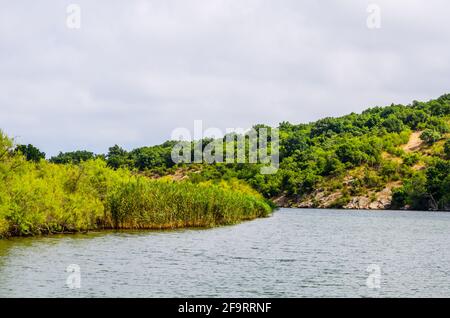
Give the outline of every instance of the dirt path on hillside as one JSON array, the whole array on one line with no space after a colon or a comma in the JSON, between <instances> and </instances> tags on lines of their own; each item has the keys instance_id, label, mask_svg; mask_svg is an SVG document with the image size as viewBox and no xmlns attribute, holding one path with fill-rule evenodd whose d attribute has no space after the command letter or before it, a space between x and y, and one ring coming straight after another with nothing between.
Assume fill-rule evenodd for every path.
<instances>
[{"instance_id":1,"label":"dirt path on hillside","mask_svg":"<svg viewBox=\"0 0 450 318\"><path fill-rule=\"evenodd\" d=\"M403 145L402 148L405 152L411 152L415 151L420 148L420 147L423 143L423 142L420 138L421 133L422 135L422 131L417 131L419 132L413 132L411 135L409 140L407 144Z\"/></svg>"}]
</instances>

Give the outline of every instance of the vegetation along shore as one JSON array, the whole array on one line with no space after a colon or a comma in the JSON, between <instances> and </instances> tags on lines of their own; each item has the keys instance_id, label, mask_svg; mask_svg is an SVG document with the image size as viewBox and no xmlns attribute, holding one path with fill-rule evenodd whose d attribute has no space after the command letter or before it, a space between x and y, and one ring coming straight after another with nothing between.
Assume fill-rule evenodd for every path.
<instances>
[{"instance_id":1,"label":"vegetation along shore","mask_svg":"<svg viewBox=\"0 0 450 318\"><path fill-rule=\"evenodd\" d=\"M16 145L4 133L0 133L0 237L98 229L138 229L171 228L192 226L205 227L227 224L269 215L275 206L364 209L450 210L450 93L428 102L413 101L410 105L394 105L370 108L359 114L354 113L338 118L326 118L310 123L295 124L284 122L273 128L262 125L253 126L257 132L260 128L277 129L280 137L280 168L276 174L268 175L260 174L260 164L232 163L175 164L171 159L171 151L176 142L169 141L157 146L143 147L128 151L117 145L112 146L106 154L97 154L84 150L62 153L45 160L45 154L32 145Z\"/></svg>"},{"instance_id":2,"label":"vegetation along shore","mask_svg":"<svg viewBox=\"0 0 450 318\"><path fill-rule=\"evenodd\" d=\"M0 134L0 237L70 232L104 229L156 229L186 227L209 227L236 223L240 221L270 215L273 205L250 187L238 181L221 182L216 184L209 182L192 183L187 181L177 182L168 178L152 179L122 168L116 169L109 168L104 160L98 158L77 163L57 164L41 160L37 162L30 160L13 150L12 143L4 134Z\"/></svg>"}]
</instances>

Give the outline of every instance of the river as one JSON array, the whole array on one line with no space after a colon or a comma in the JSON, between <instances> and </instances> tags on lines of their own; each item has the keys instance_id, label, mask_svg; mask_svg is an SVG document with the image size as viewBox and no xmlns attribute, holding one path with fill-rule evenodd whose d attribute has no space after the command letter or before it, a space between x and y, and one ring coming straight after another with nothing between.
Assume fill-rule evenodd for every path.
<instances>
[{"instance_id":1,"label":"river","mask_svg":"<svg viewBox=\"0 0 450 318\"><path fill-rule=\"evenodd\" d=\"M450 213L430 212L314 210L300 209L279 209L271 217L242 223L237 225L208 229L188 229L168 231L143 231L109 232L0 240L0 297L450 297Z\"/></svg>"}]
</instances>

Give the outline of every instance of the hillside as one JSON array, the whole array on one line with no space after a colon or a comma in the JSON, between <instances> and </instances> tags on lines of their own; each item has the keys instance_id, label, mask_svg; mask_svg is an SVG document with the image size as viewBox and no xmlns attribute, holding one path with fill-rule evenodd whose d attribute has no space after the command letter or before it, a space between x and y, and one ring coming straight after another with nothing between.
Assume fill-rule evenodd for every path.
<instances>
[{"instance_id":1,"label":"hillside","mask_svg":"<svg viewBox=\"0 0 450 318\"><path fill-rule=\"evenodd\" d=\"M319 208L369 209L388 209L392 207L392 197L394 192L403 190L404 182L409 180L406 175L404 179L398 176L388 178L382 178L383 172L375 167L368 167L364 165L353 169L350 169L340 176L328 176L318 183L313 191L302 196L289 196L282 194L271 199L280 207ZM425 171L427 161L433 158L433 151L432 147L420 138L424 131L416 131L411 133L408 142L399 146L398 149L403 156L393 155L386 152L382 153L382 157L386 164L391 164L400 171L404 170L410 173L419 175ZM416 163L412 164L404 162L404 157L418 158ZM407 209L412 207L405 204L396 205L396 208ZM442 148L443 141L438 141L437 146ZM380 179L374 186L373 182L374 178Z\"/></svg>"},{"instance_id":2,"label":"hillside","mask_svg":"<svg viewBox=\"0 0 450 318\"><path fill-rule=\"evenodd\" d=\"M219 183L223 180L242 180L280 206L299 207L394 209L450 210L450 93L427 102L414 101L408 105L394 105L370 108L359 114L352 113L338 118L326 118L310 123L295 124L284 122L277 127L280 137L280 168L276 174L264 175L259 173L260 165L239 163L229 164L222 163L206 164L174 164L170 155L175 141L168 141L158 146L144 147L128 151L116 145L110 148L106 155L98 155L85 151L62 153L49 160L54 163L76 163L93 158L99 158L106 161L109 167L130 169L152 178L166 177L196 183L210 182ZM22 151L25 155L30 151L22 147ZM256 130L267 126L255 125Z\"/></svg>"}]
</instances>

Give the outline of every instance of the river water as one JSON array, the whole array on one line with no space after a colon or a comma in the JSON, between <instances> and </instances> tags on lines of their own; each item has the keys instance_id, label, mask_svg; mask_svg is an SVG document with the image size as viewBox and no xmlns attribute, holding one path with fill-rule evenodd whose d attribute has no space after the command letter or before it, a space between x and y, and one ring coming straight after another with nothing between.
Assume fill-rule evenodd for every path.
<instances>
[{"instance_id":1,"label":"river water","mask_svg":"<svg viewBox=\"0 0 450 318\"><path fill-rule=\"evenodd\" d=\"M194 229L167 231L108 232L33 238L18 238L0 241L0 297L450 297L450 213L428 212L316 210L296 209L279 209L271 217L242 223L238 225L208 229Z\"/></svg>"}]
</instances>

